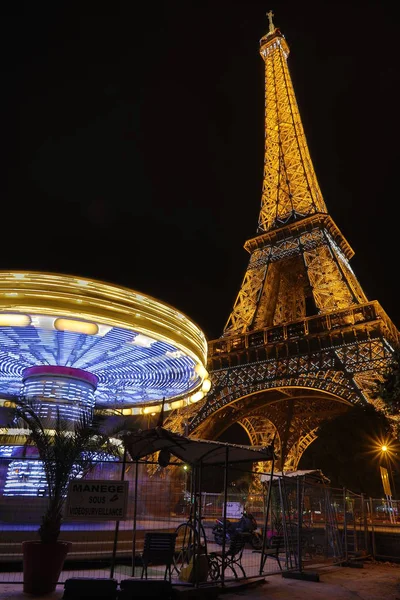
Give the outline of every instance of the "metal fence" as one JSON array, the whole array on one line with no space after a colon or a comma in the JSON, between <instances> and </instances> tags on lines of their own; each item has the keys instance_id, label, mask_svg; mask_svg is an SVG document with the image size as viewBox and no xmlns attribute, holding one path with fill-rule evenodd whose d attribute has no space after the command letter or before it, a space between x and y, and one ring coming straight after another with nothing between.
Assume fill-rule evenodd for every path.
<instances>
[{"instance_id":1,"label":"metal fence","mask_svg":"<svg viewBox=\"0 0 400 600\"><path fill-rule=\"evenodd\" d=\"M263 552L247 543L240 561L246 577L271 574L285 570L299 570L326 564L338 564L353 558L370 555L392 559L400 558L398 538L400 532L396 505L366 498L347 491L331 488L322 483L309 482L305 477L274 477L261 485L259 473L242 471L240 476L256 482L256 492L239 491L232 484L227 488L227 517L236 524L243 510L253 514L257 522L259 536L265 543L264 549L271 549L278 538L282 539L278 561L273 552ZM192 474L188 465L173 463L162 469L156 461L126 462L123 478L130 483L127 519L119 522L107 520L63 520L60 539L72 542L72 548L68 555L60 579L60 583L73 576L114 577L118 579L141 575L141 556L145 533L152 531L178 532L177 545L182 544L183 535L193 524L193 502L197 502L200 507L201 523L201 543L205 545L208 556L221 552L221 545L213 533L213 528L224 513L224 494L206 491L211 482L222 482L221 467L209 467L203 470L203 484L197 498L192 495ZM8 484L10 469L18 469L26 484L27 469L17 465L10 459L1 459L0 464L0 582L23 582L21 542L38 538L37 530L47 501L45 488L38 485L34 489L24 488L25 492L11 495ZM100 462L88 478L116 481L121 479L123 465L119 462ZM148 577L163 578L165 566L154 565L149 568ZM173 571L173 581L180 581L178 564ZM237 478L236 472L228 474L227 481ZM226 578L234 577L234 572L226 572Z\"/></svg>"}]
</instances>

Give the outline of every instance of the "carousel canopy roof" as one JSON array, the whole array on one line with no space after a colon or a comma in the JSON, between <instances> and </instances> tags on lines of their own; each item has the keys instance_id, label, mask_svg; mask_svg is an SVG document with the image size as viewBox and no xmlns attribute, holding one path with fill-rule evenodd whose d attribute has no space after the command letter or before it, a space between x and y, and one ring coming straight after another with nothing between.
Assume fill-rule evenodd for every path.
<instances>
[{"instance_id":1,"label":"carousel canopy roof","mask_svg":"<svg viewBox=\"0 0 400 600\"><path fill-rule=\"evenodd\" d=\"M194 465L202 463L204 465L215 465L219 464L250 461L252 462L272 460L273 452L272 447L257 447L241 445L191 438L170 431L162 427L157 427L150 429L128 433L124 438L124 442L132 460L138 460L159 451L169 452L182 461L188 464Z\"/></svg>"},{"instance_id":2,"label":"carousel canopy roof","mask_svg":"<svg viewBox=\"0 0 400 600\"><path fill-rule=\"evenodd\" d=\"M103 282L56 274L28 272L4 272L0 273L0 393L21 394L23 371L32 366L49 365L69 367L86 371L97 377L96 405L109 408L141 406L165 400L199 394L208 375L206 369L207 344L203 332L186 316L172 307L155 299L132 290Z\"/></svg>"}]
</instances>

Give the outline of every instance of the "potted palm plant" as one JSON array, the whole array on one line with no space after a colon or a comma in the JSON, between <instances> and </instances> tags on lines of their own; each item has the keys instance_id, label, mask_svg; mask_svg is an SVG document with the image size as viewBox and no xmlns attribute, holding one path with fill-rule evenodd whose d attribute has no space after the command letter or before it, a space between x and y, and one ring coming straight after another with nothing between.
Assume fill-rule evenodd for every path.
<instances>
[{"instance_id":1,"label":"potted palm plant","mask_svg":"<svg viewBox=\"0 0 400 600\"><path fill-rule=\"evenodd\" d=\"M119 453L119 445L109 440L109 434L101 428L99 419L84 414L71 430L70 424L63 422L58 411L50 429L47 421L39 417L35 409L35 405L25 400L19 400L16 404L16 418L23 423L27 431L25 446L36 446L38 458L42 463L47 486L47 505L38 531L39 539L22 542L23 554L24 592L39 595L54 591L67 554L71 547L71 542L58 540L62 522L64 505L70 480L77 477L85 477L94 467L96 463L102 456Z\"/></svg>"}]
</instances>

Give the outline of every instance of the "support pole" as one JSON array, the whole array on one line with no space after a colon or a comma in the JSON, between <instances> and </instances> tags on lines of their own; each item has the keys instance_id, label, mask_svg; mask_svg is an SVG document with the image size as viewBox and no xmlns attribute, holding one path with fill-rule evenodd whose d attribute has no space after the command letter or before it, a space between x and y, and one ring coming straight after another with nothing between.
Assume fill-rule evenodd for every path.
<instances>
[{"instance_id":1,"label":"support pole","mask_svg":"<svg viewBox=\"0 0 400 600\"><path fill-rule=\"evenodd\" d=\"M196 470L196 478L198 475L197 495L199 499L196 504L197 510L197 523L195 522L195 532L197 524L197 535L195 535L195 539L197 538L198 545L197 550L195 547L194 561L193 565L194 571L195 587L199 587L199 578L198 574L199 570L199 558L201 550L202 510L201 494L202 484L202 463L201 461Z\"/></svg>"},{"instance_id":2,"label":"support pole","mask_svg":"<svg viewBox=\"0 0 400 600\"><path fill-rule=\"evenodd\" d=\"M373 516L373 501L371 497L369 499L370 512L371 524L371 529L372 555L375 560L376 554L376 549L375 532Z\"/></svg>"},{"instance_id":3,"label":"support pole","mask_svg":"<svg viewBox=\"0 0 400 600\"><path fill-rule=\"evenodd\" d=\"M300 484L300 477L297 477L297 503L298 523L297 530L298 528L297 535L297 546L298 564L298 568L300 574L303 570L302 555L302 490ZM304 478L303 483L304 485Z\"/></svg>"},{"instance_id":4,"label":"support pole","mask_svg":"<svg viewBox=\"0 0 400 600\"><path fill-rule=\"evenodd\" d=\"M198 504L197 500L198 488L198 471L197 466L193 465L192 468L192 478L194 483L193 490L193 526L194 530L193 545L193 569L195 581L196 586L196 561L198 550L197 535L196 535L198 527Z\"/></svg>"},{"instance_id":5,"label":"support pole","mask_svg":"<svg viewBox=\"0 0 400 600\"><path fill-rule=\"evenodd\" d=\"M269 486L267 494L267 500L265 512L265 518L263 534L261 554L259 573L261 577L263 571L264 565L264 554L267 543L268 538L267 537L268 524L272 491L273 476L275 460L274 445L276 436L276 432L272 442L272 460L270 476Z\"/></svg>"},{"instance_id":6,"label":"support pole","mask_svg":"<svg viewBox=\"0 0 400 600\"><path fill-rule=\"evenodd\" d=\"M221 583L224 588L225 582L225 574L224 576L225 568L226 533L227 506L227 498L228 476L228 466L229 452L229 448L227 445L226 449L225 458L224 483L224 499L223 522L223 532L222 555L222 564Z\"/></svg>"},{"instance_id":7,"label":"support pole","mask_svg":"<svg viewBox=\"0 0 400 600\"><path fill-rule=\"evenodd\" d=\"M114 574L117 546L118 541L119 525L121 521L117 520L115 525L114 538L112 556L111 560L110 573L110 579L113 578ZM122 468L120 480L124 482L125 475L126 459L127 453L127 449L125 445L123 455Z\"/></svg>"},{"instance_id":8,"label":"support pole","mask_svg":"<svg viewBox=\"0 0 400 600\"><path fill-rule=\"evenodd\" d=\"M135 481L134 504L133 527L132 552L132 569L131 571L132 577L135 577L135 573L136 551L136 540L137 518L137 505L138 483L138 461L136 458L135 467Z\"/></svg>"},{"instance_id":9,"label":"support pole","mask_svg":"<svg viewBox=\"0 0 400 600\"><path fill-rule=\"evenodd\" d=\"M347 527L347 523L346 496L346 488L343 488L343 496L344 516L343 523L344 539L345 559L346 563L348 560L348 544Z\"/></svg>"},{"instance_id":10,"label":"support pole","mask_svg":"<svg viewBox=\"0 0 400 600\"><path fill-rule=\"evenodd\" d=\"M366 506L366 501L365 494L361 492L361 520L364 531L364 541L366 554L370 554L370 546L368 532L368 524Z\"/></svg>"}]
</instances>

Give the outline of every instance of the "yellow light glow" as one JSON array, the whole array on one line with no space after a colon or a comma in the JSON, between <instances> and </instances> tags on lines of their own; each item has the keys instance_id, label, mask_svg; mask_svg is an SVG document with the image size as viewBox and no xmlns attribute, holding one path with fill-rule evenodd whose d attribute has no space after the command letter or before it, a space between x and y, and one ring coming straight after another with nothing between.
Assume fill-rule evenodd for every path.
<instances>
[{"instance_id":1,"label":"yellow light glow","mask_svg":"<svg viewBox=\"0 0 400 600\"><path fill-rule=\"evenodd\" d=\"M211 380L207 378L203 381L202 388L201 387L202 392L206 393L210 391L211 387Z\"/></svg>"},{"instance_id":2,"label":"yellow light glow","mask_svg":"<svg viewBox=\"0 0 400 600\"><path fill-rule=\"evenodd\" d=\"M132 409L130 408L126 408L128 409L123 409L122 412L124 416L127 416L132 414Z\"/></svg>"},{"instance_id":3,"label":"yellow light glow","mask_svg":"<svg viewBox=\"0 0 400 600\"><path fill-rule=\"evenodd\" d=\"M99 329L97 324L89 322L62 318L57 318L54 323L55 330L64 331L68 331L72 332L85 334L90 335L96 335Z\"/></svg>"},{"instance_id":4,"label":"yellow light glow","mask_svg":"<svg viewBox=\"0 0 400 600\"><path fill-rule=\"evenodd\" d=\"M387 452L388 448L386 445L383 445L381 448L381 449L383 452Z\"/></svg>"},{"instance_id":5,"label":"yellow light glow","mask_svg":"<svg viewBox=\"0 0 400 600\"><path fill-rule=\"evenodd\" d=\"M11 326L20 327L29 326L31 323L31 319L29 315L14 313L15 314L0 313L0 326Z\"/></svg>"},{"instance_id":6,"label":"yellow light glow","mask_svg":"<svg viewBox=\"0 0 400 600\"><path fill-rule=\"evenodd\" d=\"M190 397L190 402L193 403L200 401L204 396L204 394L202 391L198 391L200 392L197 392Z\"/></svg>"},{"instance_id":7,"label":"yellow light glow","mask_svg":"<svg viewBox=\"0 0 400 600\"><path fill-rule=\"evenodd\" d=\"M201 379L205 379L208 375L208 373L204 366L200 363L198 363L195 367L195 371Z\"/></svg>"},{"instance_id":8,"label":"yellow light glow","mask_svg":"<svg viewBox=\"0 0 400 600\"><path fill-rule=\"evenodd\" d=\"M6 400L0 400L0 406L4 406L6 408L15 408L16 406L16 404L14 402Z\"/></svg>"},{"instance_id":9,"label":"yellow light glow","mask_svg":"<svg viewBox=\"0 0 400 600\"><path fill-rule=\"evenodd\" d=\"M145 407L143 410L143 414L149 414L153 415L157 413L161 412L161 404L158 405Z\"/></svg>"},{"instance_id":10,"label":"yellow light glow","mask_svg":"<svg viewBox=\"0 0 400 600\"><path fill-rule=\"evenodd\" d=\"M175 410L183 407L184 405L185 407L185 401L183 400L178 400L171 402L170 405L171 410Z\"/></svg>"}]
</instances>

